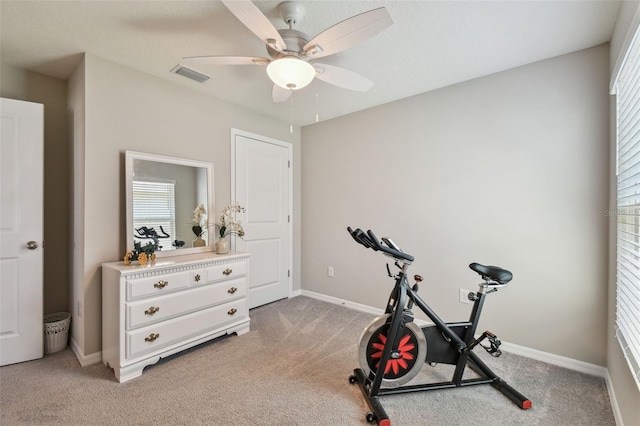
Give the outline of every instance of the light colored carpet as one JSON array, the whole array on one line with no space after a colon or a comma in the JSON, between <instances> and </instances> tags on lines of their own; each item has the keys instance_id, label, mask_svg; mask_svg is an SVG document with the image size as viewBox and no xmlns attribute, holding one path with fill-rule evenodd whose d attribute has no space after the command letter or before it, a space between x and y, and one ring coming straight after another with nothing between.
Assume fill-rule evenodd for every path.
<instances>
[{"instance_id":1,"label":"light colored carpet","mask_svg":"<svg viewBox=\"0 0 640 426\"><path fill-rule=\"evenodd\" d=\"M119 385L110 369L100 363L82 368L69 348L42 359L0 368L0 421L2 425L326 425L365 425L368 408L357 386L349 384L348 378L357 364L357 345L361 331L373 319L372 315L305 297L296 297L251 310L251 331L241 336L229 336L171 357L146 370L141 377ZM407 425L591 425L606 426L615 424L604 380L507 353L493 359L480 348L476 352L502 378L533 401L533 409L521 410L491 386L484 386L381 397L382 402L394 426ZM450 380L452 366L425 367L413 382Z\"/></svg>"}]
</instances>

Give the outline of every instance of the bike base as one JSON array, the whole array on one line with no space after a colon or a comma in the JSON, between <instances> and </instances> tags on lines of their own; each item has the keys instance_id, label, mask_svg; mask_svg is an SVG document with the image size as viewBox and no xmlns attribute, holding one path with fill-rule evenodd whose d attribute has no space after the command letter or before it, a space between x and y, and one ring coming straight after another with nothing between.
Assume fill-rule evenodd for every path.
<instances>
[{"instance_id":1,"label":"bike base","mask_svg":"<svg viewBox=\"0 0 640 426\"><path fill-rule=\"evenodd\" d=\"M468 364L471 369L484 377L462 380L458 382L451 382L429 383L425 384L386 389L380 389L372 395L372 382L361 368L354 369L354 374L348 378L351 384L357 383L371 411L366 416L367 422L372 423L376 422L381 426L391 426L391 422L378 396L424 391L450 389L460 387L486 384L491 385L507 397L520 408L525 410L532 408L532 401L530 400L500 378L481 361L476 355L472 353Z\"/></svg>"},{"instance_id":2,"label":"bike base","mask_svg":"<svg viewBox=\"0 0 640 426\"><path fill-rule=\"evenodd\" d=\"M370 382L365 375L364 371L357 367L354 371L354 375L350 376L349 381L353 384L357 383L371 411L371 412L366 415L366 420L370 423L377 422L379 426L391 426L391 422L382 405L378 397L376 396L370 396L369 390Z\"/></svg>"}]
</instances>

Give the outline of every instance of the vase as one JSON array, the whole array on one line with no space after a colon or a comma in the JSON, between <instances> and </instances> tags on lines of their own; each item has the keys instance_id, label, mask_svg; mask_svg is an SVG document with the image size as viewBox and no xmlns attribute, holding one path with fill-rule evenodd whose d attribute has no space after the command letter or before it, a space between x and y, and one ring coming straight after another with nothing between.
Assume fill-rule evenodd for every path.
<instances>
[{"instance_id":1,"label":"vase","mask_svg":"<svg viewBox=\"0 0 640 426\"><path fill-rule=\"evenodd\" d=\"M219 254L225 254L229 252L229 241L225 238L220 238L216 243L216 253Z\"/></svg>"},{"instance_id":2,"label":"vase","mask_svg":"<svg viewBox=\"0 0 640 426\"><path fill-rule=\"evenodd\" d=\"M206 241L200 236L196 236L198 237L194 240L193 239L192 246L195 247L202 247L206 245Z\"/></svg>"}]
</instances>

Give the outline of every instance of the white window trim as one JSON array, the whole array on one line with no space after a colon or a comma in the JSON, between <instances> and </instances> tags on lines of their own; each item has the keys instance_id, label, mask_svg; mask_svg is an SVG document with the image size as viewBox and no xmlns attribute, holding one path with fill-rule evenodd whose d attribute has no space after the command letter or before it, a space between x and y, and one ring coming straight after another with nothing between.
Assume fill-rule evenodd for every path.
<instances>
[{"instance_id":1,"label":"white window trim","mask_svg":"<svg viewBox=\"0 0 640 426\"><path fill-rule=\"evenodd\" d=\"M635 19L631 31L625 40L623 53L615 71L611 89L611 93L616 95L616 215L617 220L616 245L616 335L637 386L640 390L640 31Z\"/></svg>"}]
</instances>

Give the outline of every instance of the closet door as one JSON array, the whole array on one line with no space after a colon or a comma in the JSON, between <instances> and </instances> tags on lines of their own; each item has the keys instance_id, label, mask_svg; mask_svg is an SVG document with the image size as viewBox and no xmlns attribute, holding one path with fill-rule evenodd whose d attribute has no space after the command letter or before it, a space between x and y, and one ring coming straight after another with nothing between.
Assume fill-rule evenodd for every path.
<instances>
[{"instance_id":1,"label":"closet door","mask_svg":"<svg viewBox=\"0 0 640 426\"><path fill-rule=\"evenodd\" d=\"M291 211L292 176L290 162L292 149L290 144L251 134L237 131L232 133L233 171L232 195L234 200L246 208L246 212L237 215L246 233L244 237L235 239L236 250L251 252L249 280L248 303L251 308L288 297L291 291L292 236Z\"/></svg>"}]
</instances>

